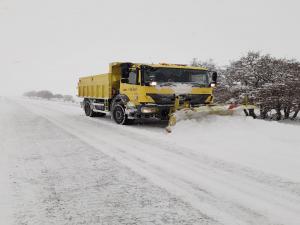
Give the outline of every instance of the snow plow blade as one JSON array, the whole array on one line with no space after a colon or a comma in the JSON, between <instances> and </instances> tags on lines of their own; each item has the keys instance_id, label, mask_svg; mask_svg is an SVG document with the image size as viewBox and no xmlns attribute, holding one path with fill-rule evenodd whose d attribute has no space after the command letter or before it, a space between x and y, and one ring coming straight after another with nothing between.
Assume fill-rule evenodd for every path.
<instances>
[{"instance_id":1,"label":"snow plow blade","mask_svg":"<svg viewBox=\"0 0 300 225\"><path fill-rule=\"evenodd\" d=\"M199 119L203 118L209 115L213 115L230 116L234 114L234 112L240 107L234 107L226 105L227 106L213 105L209 105L207 106L203 106L195 108L185 108L178 110L174 112L169 116L169 120L168 125L165 130L170 133L177 122L184 120Z\"/></svg>"}]
</instances>

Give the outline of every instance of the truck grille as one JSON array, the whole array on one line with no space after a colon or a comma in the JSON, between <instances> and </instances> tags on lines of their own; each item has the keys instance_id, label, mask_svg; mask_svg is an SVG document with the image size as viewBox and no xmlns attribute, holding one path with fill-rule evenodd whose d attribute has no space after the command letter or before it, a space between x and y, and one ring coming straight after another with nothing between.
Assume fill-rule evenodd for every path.
<instances>
[{"instance_id":1,"label":"truck grille","mask_svg":"<svg viewBox=\"0 0 300 225\"><path fill-rule=\"evenodd\" d=\"M193 105L205 104L205 100L211 95L209 94L186 94L184 95L179 95L180 99L180 103L182 103L187 100L190 101L190 104ZM175 100L175 95L173 94L156 94L150 93L146 95L149 96L154 100L156 104L163 105L174 104Z\"/></svg>"}]
</instances>

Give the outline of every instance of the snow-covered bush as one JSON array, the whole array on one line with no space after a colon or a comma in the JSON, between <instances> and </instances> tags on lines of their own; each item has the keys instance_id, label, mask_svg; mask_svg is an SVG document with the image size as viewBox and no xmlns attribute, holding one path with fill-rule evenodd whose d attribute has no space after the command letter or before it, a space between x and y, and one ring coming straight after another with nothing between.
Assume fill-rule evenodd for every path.
<instances>
[{"instance_id":1,"label":"snow-covered bush","mask_svg":"<svg viewBox=\"0 0 300 225\"><path fill-rule=\"evenodd\" d=\"M275 58L268 55L261 55L257 52L249 52L247 55L231 63L225 71L226 82L229 91L234 97L242 99L241 95L251 97L254 103L260 108L261 118L267 118L272 111L276 111L276 116L271 118L281 119L296 118L299 111L300 103L300 91L299 93L300 85L299 77L300 75L300 63L294 60L282 59Z\"/></svg>"},{"instance_id":2,"label":"snow-covered bush","mask_svg":"<svg viewBox=\"0 0 300 225\"><path fill-rule=\"evenodd\" d=\"M240 103L244 103L246 99L251 99L251 102L258 106L260 110L261 118L274 118L278 120L291 118L292 119L296 118L300 109L300 64L297 60L280 59L267 55L262 55L258 52L248 52L248 54L237 60L231 62L228 66L221 70L212 60L205 62L193 59L192 65L208 67L210 69L216 70L219 75L218 85L214 92L216 102L221 103L225 103L230 100L234 99ZM275 111L275 116L271 114Z\"/></svg>"}]
</instances>

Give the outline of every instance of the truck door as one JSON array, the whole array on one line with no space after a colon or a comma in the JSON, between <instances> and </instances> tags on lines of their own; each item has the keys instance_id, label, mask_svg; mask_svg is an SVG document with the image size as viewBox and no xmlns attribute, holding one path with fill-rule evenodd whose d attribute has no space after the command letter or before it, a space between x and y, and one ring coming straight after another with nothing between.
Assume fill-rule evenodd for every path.
<instances>
[{"instance_id":1,"label":"truck door","mask_svg":"<svg viewBox=\"0 0 300 225\"><path fill-rule=\"evenodd\" d=\"M127 78L124 78L121 80L120 93L125 95L131 100L129 101L136 103L134 104L138 104L138 90L140 86L139 71L139 69L135 67L130 67L128 70L128 75L126 73L125 77L127 75Z\"/></svg>"}]
</instances>

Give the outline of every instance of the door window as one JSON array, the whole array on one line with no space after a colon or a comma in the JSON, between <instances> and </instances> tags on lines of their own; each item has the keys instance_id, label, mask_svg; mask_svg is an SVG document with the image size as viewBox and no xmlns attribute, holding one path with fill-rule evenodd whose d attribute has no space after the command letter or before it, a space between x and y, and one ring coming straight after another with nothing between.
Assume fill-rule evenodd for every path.
<instances>
[{"instance_id":1,"label":"door window","mask_svg":"<svg viewBox=\"0 0 300 225\"><path fill-rule=\"evenodd\" d=\"M130 71L129 73L128 82L130 84L137 84L137 73L135 69L134 71Z\"/></svg>"}]
</instances>

